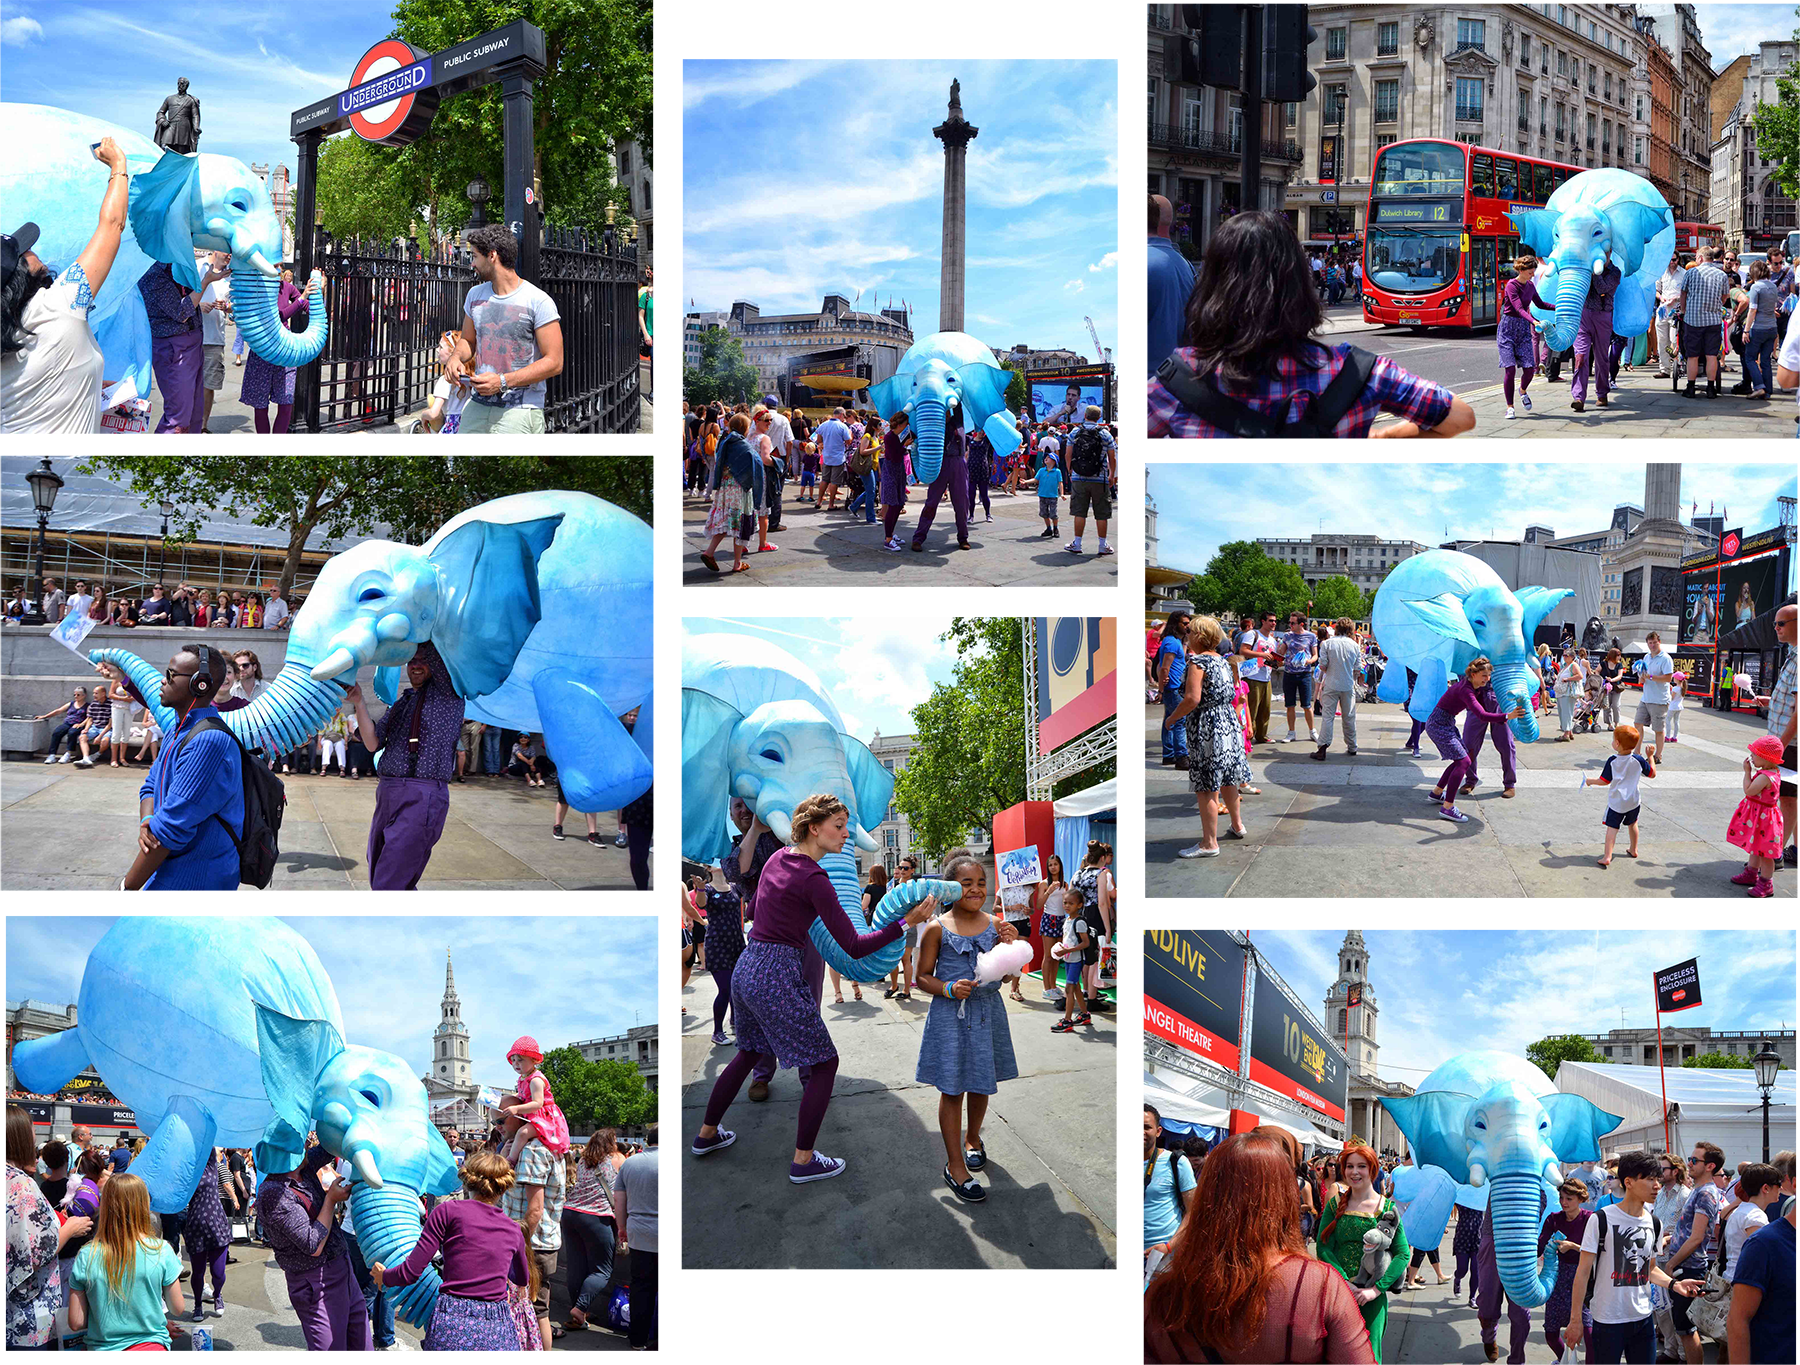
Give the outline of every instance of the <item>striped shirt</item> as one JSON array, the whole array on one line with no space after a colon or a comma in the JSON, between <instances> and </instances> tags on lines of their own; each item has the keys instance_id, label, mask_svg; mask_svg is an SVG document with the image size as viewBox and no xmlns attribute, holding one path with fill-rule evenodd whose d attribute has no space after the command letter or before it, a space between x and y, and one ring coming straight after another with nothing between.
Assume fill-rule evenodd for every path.
<instances>
[{"instance_id":1,"label":"striped shirt","mask_svg":"<svg viewBox=\"0 0 1800 1365\"><path fill-rule=\"evenodd\" d=\"M1380 411L1395 413L1416 422L1421 428L1434 428L1448 417L1454 397L1449 390L1412 374L1385 357L1377 355L1371 378L1362 395L1333 429L1335 437L1366 437ZM1270 417L1288 405L1286 422L1298 422L1343 366L1343 348L1307 342L1305 365L1287 356L1275 360L1270 372L1245 385L1214 376L1219 391ZM1229 436L1186 407L1153 375L1148 382L1148 435L1152 438L1219 438ZM1179 348L1174 354L1197 369L1197 355L1191 348Z\"/></svg>"},{"instance_id":2,"label":"striped shirt","mask_svg":"<svg viewBox=\"0 0 1800 1365\"><path fill-rule=\"evenodd\" d=\"M1723 302L1728 282L1724 272L1711 263L1690 267L1685 274L1682 287L1685 298L1683 321L1690 326L1701 327L1721 325L1723 318Z\"/></svg>"},{"instance_id":3,"label":"striped shirt","mask_svg":"<svg viewBox=\"0 0 1800 1365\"><path fill-rule=\"evenodd\" d=\"M1788 659L1780 674L1775 688L1771 694L1767 722L1767 733L1781 739L1787 727L1794 719L1796 704L1796 655L1790 650Z\"/></svg>"}]
</instances>

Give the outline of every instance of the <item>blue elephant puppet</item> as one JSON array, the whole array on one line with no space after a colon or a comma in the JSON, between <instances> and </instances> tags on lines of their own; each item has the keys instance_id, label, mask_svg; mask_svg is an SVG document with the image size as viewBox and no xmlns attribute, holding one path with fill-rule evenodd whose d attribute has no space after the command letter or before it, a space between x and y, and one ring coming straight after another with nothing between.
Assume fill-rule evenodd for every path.
<instances>
[{"instance_id":1,"label":"blue elephant puppet","mask_svg":"<svg viewBox=\"0 0 1800 1365\"><path fill-rule=\"evenodd\" d=\"M983 431L997 460L1006 458L1021 442L1013 415L1003 405L1009 376L982 342L963 332L937 332L916 340L901 359L894 375L869 389L870 400L884 420L905 412L915 440L911 457L915 474L927 484L925 503L911 539L912 550L921 550L946 490L951 498L959 548L968 549L970 499L966 447L968 429Z\"/></svg>"},{"instance_id":2,"label":"blue elephant puppet","mask_svg":"<svg viewBox=\"0 0 1800 1365\"><path fill-rule=\"evenodd\" d=\"M221 713L221 721L242 744L268 755L287 754L311 738L346 703L354 707L363 742L374 752L400 725L404 733L381 753L377 812L369 840L369 873L373 889L415 888L446 820L455 746L464 717L544 737L564 802L584 813L618 809L648 792L652 782L651 528L624 510L584 492L541 491L503 497L459 513L420 548L384 541L365 541L327 560L291 625L283 669L246 707ZM89 657L120 666L143 699L161 696L163 677L155 667L127 651L107 649ZM350 689L360 668L376 667L376 691L391 707L378 727ZM399 667L417 675L407 697L397 695ZM176 715L159 704L157 722L171 735ZM629 732L618 718L635 709L638 720Z\"/></svg>"},{"instance_id":3,"label":"blue elephant puppet","mask_svg":"<svg viewBox=\"0 0 1800 1365\"><path fill-rule=\"evenodd\" d=\"M326 342L327 325L319 275L308 284L312 305L304 333L289 333L280 315L282 226L261 179L237 159L213 154L165 152L144 136L99 120L53 106L7 103L0 110L8 134L0 174L0 197L7 205L8 222L30 220L40 228L35 253L54 273L74 263L94 233L109 182L94 164L92 145L110 137L124 153L129 179L128 220L110 269L85 306L86 323L101 354L104 392L95 388L96 408L84 430L97 430L101 408L149 398L155 349L149 317L139 282L156 266L168 267L176 284L198 292L203 282L196 251L226 251L232 256L232 312L249 349L279 370L316 359ZM199 360L197 326L191 334L196 368ZM164 389L165 409L178 396Z\"/></svg>"},{"instance_id":4,"label":"blue elephant puppet","mask_svg":"<svg viewBox=\"0 0 1800 1365\"><path fill-rule=\"evenodd\" d=\"M422 1219L420 1196L445 1196L460 1187L453 1154L430 1118L417 1066L391 1053L345 1042L341 1010L330 979L310 944L278 919L242 916L179 918L134 916L117 919L88 956L78 997L79 1025L65 1032L16 1044L11 1061L22 1088L52 1094L90 1064L150 1138L130 1169L146 1183L154 1212L180 1215L186 1208L216 1148L254 1148L257 1167L268 1177L257 1199L266 1214L284 1193L280 1181L323 1159L307 1157L308 1134L352 1168L349 1203L365 1259L398 1266L417 1244ZM301 1304L329 1305L336 1322L368 1325L340 1240L334 1234L315 1267L287 1275L312 1350L367 1344L331 1339L323 1311L309 1315ZM422 1328L430 1322L439 1291L439 1276L432 1271L394 1295L396 1315Z\"/></svg>"}]
</instances>

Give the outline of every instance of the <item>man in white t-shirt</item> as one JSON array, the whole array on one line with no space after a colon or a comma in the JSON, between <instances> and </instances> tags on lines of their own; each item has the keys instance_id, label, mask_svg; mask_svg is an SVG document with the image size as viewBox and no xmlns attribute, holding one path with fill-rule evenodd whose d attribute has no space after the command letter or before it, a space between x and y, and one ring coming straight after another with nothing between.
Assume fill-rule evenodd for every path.
<instances>
[{"instance_id":1,"label":"man in white t-shirt","mask_svg":"<svg viewBox=\"0 0 1800 1365\"><path fill-rule=\"evenodd\" d=\"M515 273L517 241L505 224L490 224L469 232L467 241L478 282L466 295L462 331L439 348L439 360L449 381L470 377L474 395L462 413L457 434L521 433L542 434L545 430L546 381L563 370L563 339L558 309L547 294Z\"/></svg>"},{"instance_id":2,"label":"man in white t-shirt","mask_svg":"<svg viewBox=\"0 0 1800 1365\"><path fill-rule=\"evenodd\" d=\"M779 463L779 468L765 471L765 496L769 507L768 530L774 533L785 529L782 523L782 487L792 471L794 436L791 424L778 407L775 395L769 394L763 400L769 411L769 425L765 433L770 438L773 455Z\"/></svg>"},{"instance_id":3,"label":"man in white t-shirt","mask_svg":"<svg viewBox=\"0 0 1800 1365\"><path fill-rule=\"evenodd\" d=\"M1254 615L1247 612L1243 619L1244 628L1236 638L1238 657L1251 663L1250 667L1240 666L1240 676L1249 685L1247 702L1252 724L1252 743L1268 743L1267 730L1271 705L1271 680L1269 657L1276 649L1275 629L1276 615L1273 611L1261 614L1260 625Z\"/></svg>"},{"instance_id":4,"label":"man in white t-shirt","mask_svg":"<svg viewBox=\"0 0 1800 1365\"><path fill-rule=\"evenodd\" d=\"M263 625L265 629L279 629L290 618L289 604L277 593L272 595L266 600Z\"/></svg>"},{"instance_id":5,"label":"man in white t-shirt","mask_svg":"<svg viewBox=\"0 0 1800 1365\"><path fill-rule=\"evenodd\" d=\"M848 465L848 450L851 439L850 429L844 421L845 411L841 408L834 409L833 415L818 427L815 434L818 445L821 464L821 482L827 493L827 500L821 511L832 511L836 509L839 492L844 488Z\"/></svg>"},{"instance_id":6,"label":"man in white t-shirt","mask_svg":"<svg viewBox=\"0 0 1800 1365\"><path fill-rule=\"evenodd\" d=\"M1800 328L1789 325L1781 347L1777 362L1776 384L1784 390L1800 390Z\"/></svg>"},{"instance_id":7,"label":"man in white t-shirt","mask_svg":"<svg viewBox=\"0 0 1800 1365\"><path fill-rule=\"evenodd\" d=\"M223 320L228 309L230 255L225 251L196 252L196 266L202 273L202 285L198 298L202 327L202 369L203 403L199 431L205 432L217 394L224 386L223 337Z\"/></svg>"},{"instance_id":8,"label":"man in white t-shirt","mask_svg":"<svg viewBox=\"0 0 1800 1365\"><path fill-rule=\"evenodd\" d=\"M1361 647L1354 638L1354 623L1345 617L1335 622L1333 635L1318 646L1319 679L1318 688L1321 713L1317 748L1311 757L1324 762L1332 742L1335 713L1341 709L1347 754L1356 756L1356 682L1363 676Z\"/></svg>"},{"instance_id":9,"label":"man in white t-shirt","mask_svg":"<svg viewBox=\"0 0 1800 1365\"><path fill-rule=\"evenodd\" d=\"M1660 635L1653 631L1646 636L1647 655L1638 663L1636 670L1641 681L1642 693L1633 721L1642 730L1647 726L1654 730L1655 742L1652 757L1654 763L1662 763L1670 695L1670 680L1675 674L1673 659L1663 652Z\"/></svg>"},{"instance_id":10,"label":"man in white t-shirt","mask_svg":"<svg viewBox=\"0 0 1800 1365\"><path fill-rule=\"evenodd\" d=\"M1648 1152L1634 1150L1619 1157L1619 1177L1623 1192L1622 1202L1595 1210L1586 1227L1571 1292L1571 1303L1581 1305L1592 1283L1591 1314L1594 1328L1589 1358L1604 1361L1652 1362L1656 1356L1650 1287L1653 1283L1690 1298L1705 1286L1697 1279L1674 1280L1655 1263L1655 1223L1646 1205L1657 1193L1660 1169L1658 1157ZM1563 1337L1568 1348L1579 1347L1583 1333L1582 1313L1572 1312Z\"/></svg>"}]
</instances>

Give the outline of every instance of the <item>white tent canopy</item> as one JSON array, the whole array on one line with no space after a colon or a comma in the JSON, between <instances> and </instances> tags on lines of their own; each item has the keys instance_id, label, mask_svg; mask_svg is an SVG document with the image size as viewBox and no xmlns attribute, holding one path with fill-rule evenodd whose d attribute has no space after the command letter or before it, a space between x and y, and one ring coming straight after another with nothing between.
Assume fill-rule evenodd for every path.
<instances>
[{"instance_id":1,"label":"white tent canopy","mask_svg":"<svg viewBox=\"0 0 1800 1365\"><path fill-rule=\"evenodd\" d=\"M1686 1153L1696 1141L1710 1141L1722 1148L1731 1169L1741 1160L1760 1158L1762 1137L1761 1095L1751 1069L1664 1068L1647 1066L1564 1062L1559 1067L1555 1083L1560 1091L1583 1096L1606 1111L1623 1115L1620 1126L1600 1141L1605 1156L1634 1149L1660 1149L1664 1142L1663 1088L1666 1083L1670 1118L1667 1137L1677 1155ZM1771 1152L1796 1149L1795 1072L1786 1069L1777 1074L1769 1111Z\"/></svg>"},{"instance_id":2,"label":"white tent canopy","mask_svg":"<svg viewBox=\"0 0 1800 1365\"><path fill-rule=\"evenodd\" d=\"M1099 815L1117 808L1117 779L1113 778L1055 800L1052 814L1057 818Z\"/></svg>"},{"instance_id":3,"label":"white tent canopy","mask_svg":"<svg viewBox=\"0 0 1800 1365\"><path fill-rule=\"evenodd\" d=\"M1228 1129L1232 1099L1224 1090L1196 1080L1182 1089L1171 1085L1158 1076L1146 1072L1144 1077L1145 1103L1155 1106L1165 1122ZM1334 1151L1341 1147L1341 1141L1323 1133L1297 1114L1256 1100L1245 1099L1234 1107L1256 1114L1263 1123L1292 1133L1304 1146Z\"/></svg>"}]
</instances>

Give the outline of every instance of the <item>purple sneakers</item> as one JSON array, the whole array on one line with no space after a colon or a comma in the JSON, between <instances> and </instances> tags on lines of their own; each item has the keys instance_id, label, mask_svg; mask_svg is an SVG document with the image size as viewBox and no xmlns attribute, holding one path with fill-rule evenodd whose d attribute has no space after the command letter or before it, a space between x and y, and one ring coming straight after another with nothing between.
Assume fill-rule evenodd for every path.
<instances>
[{"instance_id":1,"label":"purple sneakers","mask_svg":"<svg viewBox=\"0 0 1800 1365\"><path fill-rule=\"evenodd\" d=\"M815 1150L810 1161L804 1165L790 1163L790 1182L796 1184L809 1183L834 1177L843 1173L847 1165L846 1160L833 1158Z\"/></svg>"},{"instance_id":2,"label":"purple sneakers","mask_svg":"<svg viewBox=\"0 0 1800 1365\"><path fill-rule=\"evenodd\" d=\"M697 1157L701 1157L731 1145L735 1142L736 1135L734 1131L719 1129L711 1139L706 1139L696 1136L690 1148L691 1153Z\"/></svg>"}]
</instances>

